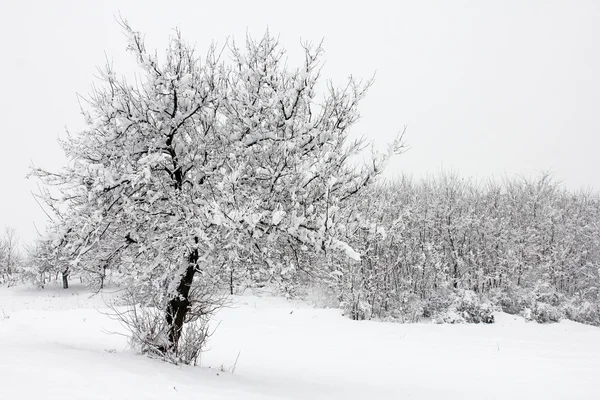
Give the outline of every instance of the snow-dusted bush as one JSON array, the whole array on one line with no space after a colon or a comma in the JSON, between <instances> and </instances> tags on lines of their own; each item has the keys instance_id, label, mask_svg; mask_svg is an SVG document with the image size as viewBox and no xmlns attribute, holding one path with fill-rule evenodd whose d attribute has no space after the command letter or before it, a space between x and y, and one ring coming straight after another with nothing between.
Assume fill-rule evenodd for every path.
<instances>
[{"instance_id":1,"label":"snow-dusted bush","mask_svg":"<svg viewBox=\"0 0 600 400\"><path fill-rule=\"evenodd\" d=\"M537 302L532 309L525 309L525 318L541 323L559 322L563 317L561 310L557 307L550 304L541 302Z\"/></svg>"},{"instance_id":2,"label":"snow-dusted bush","mask_svg":"<svg viewBox=\"0 0 600 400\"><path fill-rule=\"evenodd\" d=\"M484 323L488 324L494 322L494 318L493 313L498 309L487 300L488 299L483 298L472 291L465 290L457 292L457 297L453 305L457 311L461 312L467 322L478 323Z\"/></svg>"},{"instance_id":3,"label":"snow-dusted bush","mask_svg":"<svg viewBox=\"0 0 600 400\"><path fill-rule=\"evenodd\" d=\"M202 351L206 345L209 335L207 318L197 320L192 323L185 324L180 333L179 344L176 350L169 349L169 343L168 336L169 326L162 312L155 308L134 306L125 311L121 311L119 317L131 334L130 339L130 345L142 354L159 357L165 360L176 364L180 363L196 365Z\"/></svg>"},{"instance_id":4,"label":"snow-dusted bush","mask_svg":"<svg viewBox=\"0 0 600 400\"><path fill-rule=\"evenodd\" d=\"M175 350L169 345L170 323L160 308L150 302L143 296L132 291L127 291L125 295L111 305L112 312L108 315L118 321L129 331L129 342L131 347L142 354L160 358L166 361L177 364L181 363L186 364L196 365L210 335L209 330L210 315L222 304L213 297L206 294L204 298L198 296L198 291L192 291L192 298L196 303L192 309L197 313L188 313L188 319L178 334L178 346ZM199 309L204 309L207 313L198 313ZM146 304L140 303L139 300L145 300Z\"/></svg>"},{"instance_id":5,"label":"snow-dusted bush","mask_svg":"<svg viewBox=\"0 0 600 400\"><path fill-rule=\"evenodd\" d=\"M189 365L197 365L200 359L201 354L204 349L211 334L209 330L209 324L208 315L191 323L188 323L183 326L176 354L176 361Z\"/></svg>"},{"instance_id":6,"label":"snow-dusted bush","mask_svg":"<svg viewBox=\"0 0 600 400\"><path fill-rule=\"evenodd\" d=\"M115 310L115 314L117 318L127 329L130 333L130 346L142 354L158 355L163 356L162 349L168 344L167 339L167 325L164 317L160 311L153 307L145 307L135 304L131 304L124 310Z\"/></svg>"},{"instance_id":7,"label":"snow-dusted bush","mask_svg":"<svg viewBox=\"0 0 600 400\"><path fill-rule=\"evenodd\" d=\"M437 324L450 324L465 323L467 322L463 314L459 312L453 308L448 309L448 310L436 313L432 316L431 321Z\"/></svg>"},{"instance_id":8,"label":"snow-dusted bush","mask_svg":"<svg viewBox=\"0 0 600 400\"><path fill-rule=\"evenodd\" d=\"M578 299L574 299L561 306L561 311L565 318L573 321L591 325L600 326L600 304Z\"/></svg>"},{"instance_id":9,"label":"snow-dusted bush","mask_svg":"<svg viewBox=\"0 0 600 400\"><path fill-rule=\"evenodd\" d=\"M485 299L483 299L474 292L465 290L459 290L452 295L449 306L444 310L438 310L432 316L432 321L436 323L484 323L488 324L494 322L494 318L493 313L498 309Z\"/></svg>"},{"instance_id":10,"label":"snow-dusted bush","mask_svg":"<svg viewBox=\"0 0 600 400\"><path fill-rule=\"evenodd\" d=\"M499 307L500 310L509 314L516 315L523 313L523 310L528 309L533 309L537 302L537 295L533 289L527 288L521 288L510 287L502 289L493 289L488 295L488 297L492 303Z\"/></svg>"},{"instance_id":11,"label":"snow-dusted bush","mask_svg":"<svg viewBox=\"0 0 600 400\"><path fill-rule=\"evenodd\" d=\"M442 290L433 293L425 302L423 309L423 316L426 318L434 318L434 316L439 315L448 311L452 304L454 299L454 293L450 290Z\"/></svg>"},{"instance_id":12,"label":"snow-dusted bush","mask_svg":"<svg viewBox=\"0 0 600 400\"><path fill-rule=\"evenodd\" d=\"M505 313L522 315L527 320L536 321L540 323L546 323L559 322L561 319L566 318L575 320L576 309L573 305L573 301L567 299L565 295L559 293L547 284L542 283L534 285L532 288L509 288L502 290L495 290L490 297L494 303L498 305Z\"/></svg>"}]
</instances>

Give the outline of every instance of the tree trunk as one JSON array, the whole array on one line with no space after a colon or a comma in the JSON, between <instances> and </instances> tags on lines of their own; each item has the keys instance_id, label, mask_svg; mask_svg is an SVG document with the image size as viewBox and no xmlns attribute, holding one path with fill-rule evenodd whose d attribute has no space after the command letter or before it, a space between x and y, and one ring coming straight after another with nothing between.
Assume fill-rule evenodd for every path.
<instances>
[{"instance_id":1,"label":"tree trunk","mask_svg":"<svg viewBox=\"0 0 600 400\"><path fill-rule=\"evenodd\" d=\"M69 274L68 270L62 272L62 285L63 289L67 289L69 288L68 277Z\"/></svg>"},{"instance_id":2,"label":"tree trunk","mask_svg":"<svg viewBox=\"0 0 600 400\"><path fill-rule=\"evenodd\" d=\"M176 352L183 325L190 306L189 293L197 267L198 259L198 251L196 248L188 257L188 266L185 272L182 276L176 291L175 297L170 300L167 306L166 315L166 321L169 328L168 333L168 348L159 349L165 354L167 351Z\"/></svg>"},{"instance_id":3,"label":"tree trunk","mask_svg":"<svg viewBox=\"0 0 600 400\"><path fill-rule=\"evenodd\" d=\"M453 287L454 289L458 289L459 283L458 268L458 264L455 260L454 262L453 281Z\"/></svg>"},{"instance_id":4,"label":"tree trunk","mask_svg":"<svg viewBox=\"0 0 600 400\"><path fill-rule=\"evenodd\" d=\"M103 270L100 277L100 289L104 289L104 283L106 276L106 265L104 265L103 268Z\"/></svg>"}]
</instances>

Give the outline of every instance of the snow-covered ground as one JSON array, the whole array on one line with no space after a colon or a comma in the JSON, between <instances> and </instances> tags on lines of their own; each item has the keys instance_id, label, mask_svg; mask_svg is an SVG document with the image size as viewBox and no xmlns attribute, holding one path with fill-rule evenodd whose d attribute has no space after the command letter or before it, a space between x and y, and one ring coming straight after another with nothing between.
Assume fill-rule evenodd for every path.
<instances>
[{"instance_id":1,"label":"snow-covered ground","mask_svg":"<svg viewBox=\"0 0 600 400\"><path fill-rule=\"evenodd\" d=\"M67 289L49 288L43 290L22 288L0 289L0 399L332 399L600 399L600 329L571 322L549 325L526 323L518 317L497 313L495 325L464 325L402 324L348 320L336 309L316 309L299 302L290 303L283 299L246 296L234 298L234 306L221 311L216 318L220 323L200 367L175 366L134 354L127 346L127 339L113 332L124 332L118 323L101 312L106 311L102 296L92 296L84 288ZM235 372L230 372L239 354Z\"/></svg>"}]
</instances>

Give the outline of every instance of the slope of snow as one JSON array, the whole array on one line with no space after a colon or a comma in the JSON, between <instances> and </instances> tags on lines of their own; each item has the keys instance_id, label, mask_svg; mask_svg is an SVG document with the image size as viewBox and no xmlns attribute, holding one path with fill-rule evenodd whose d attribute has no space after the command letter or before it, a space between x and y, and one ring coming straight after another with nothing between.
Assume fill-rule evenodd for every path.
<instances>
[{"instance_id":1,"label":"slope of snow","mask_svg":"<svg viewBox=\"0 0 600 400\"><path fill-rule=\"evenodd\" d=\"M92 296L81 288L65 290L56 289L1 288L0 296L0 399L15 399L316 399L600 399L600 329L565 321L551 326L525 322L521 318L499 313L495 325L465 325L399 324L348 320L336 309L316 309L300 302L289 302L280 298L234 297L232 306L221 311L215 318L218 327L202 360L202 367L175 366L134 354L128 347L119 323L108 318L102 296Z\"/></svg>"}]
</instances>

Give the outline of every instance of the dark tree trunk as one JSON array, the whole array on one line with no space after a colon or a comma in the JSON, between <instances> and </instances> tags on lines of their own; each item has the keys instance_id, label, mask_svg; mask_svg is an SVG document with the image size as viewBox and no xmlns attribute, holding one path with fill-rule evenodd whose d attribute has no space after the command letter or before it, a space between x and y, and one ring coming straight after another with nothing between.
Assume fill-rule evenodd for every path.
<instances>
[{"instance_id":1,"label":"dark tree trunk","mask_svg":"<svg viewBox=\"0 0 600 400\"><path fill-rule=\"evenodd\" d=\"M69 287L68 277L69 273L68 271L63 271L62 274L62 285L63 289L68 289Z\"/></svg>"},{"instance_id":2,"label":"dark tree trunk","mask_svg":"<svg viewBox=\"0 0 600 400\"><path fill-rule=\"evenodd\" d=\"M104 284L106 276L106 265L104 265L103 268L100 278L100 289L104 289Z\"/></svg>"},{"instance_id":3,"label":"dark tree trunk","mask_svg":"<svg viewBox=\"0 0 600 400\"><path fill-rule=\"evenodd\" d=\"M453 281L453 285L454 289L458 289L459 283L458 268L458 264L455 260L454 265L454 269L453 276L454 274Z\"/></svg>"},{"instance_id":4,"label":"dark tree trunk","mask_svg":"<svg viewBox=\"0 0 600 400\"><path fill-rule=\"evenodd\" d=\"M168 348L161 348L161 352L176 351L184 322L190 307L189 293L197 267L198 259L198 251L196 248L188 257L188 266L185 272L182 276L176 291L175 297L170 300L167 306L166 315L166 322L169 327L168 336Z\"/></svg>"}]
</instances>

